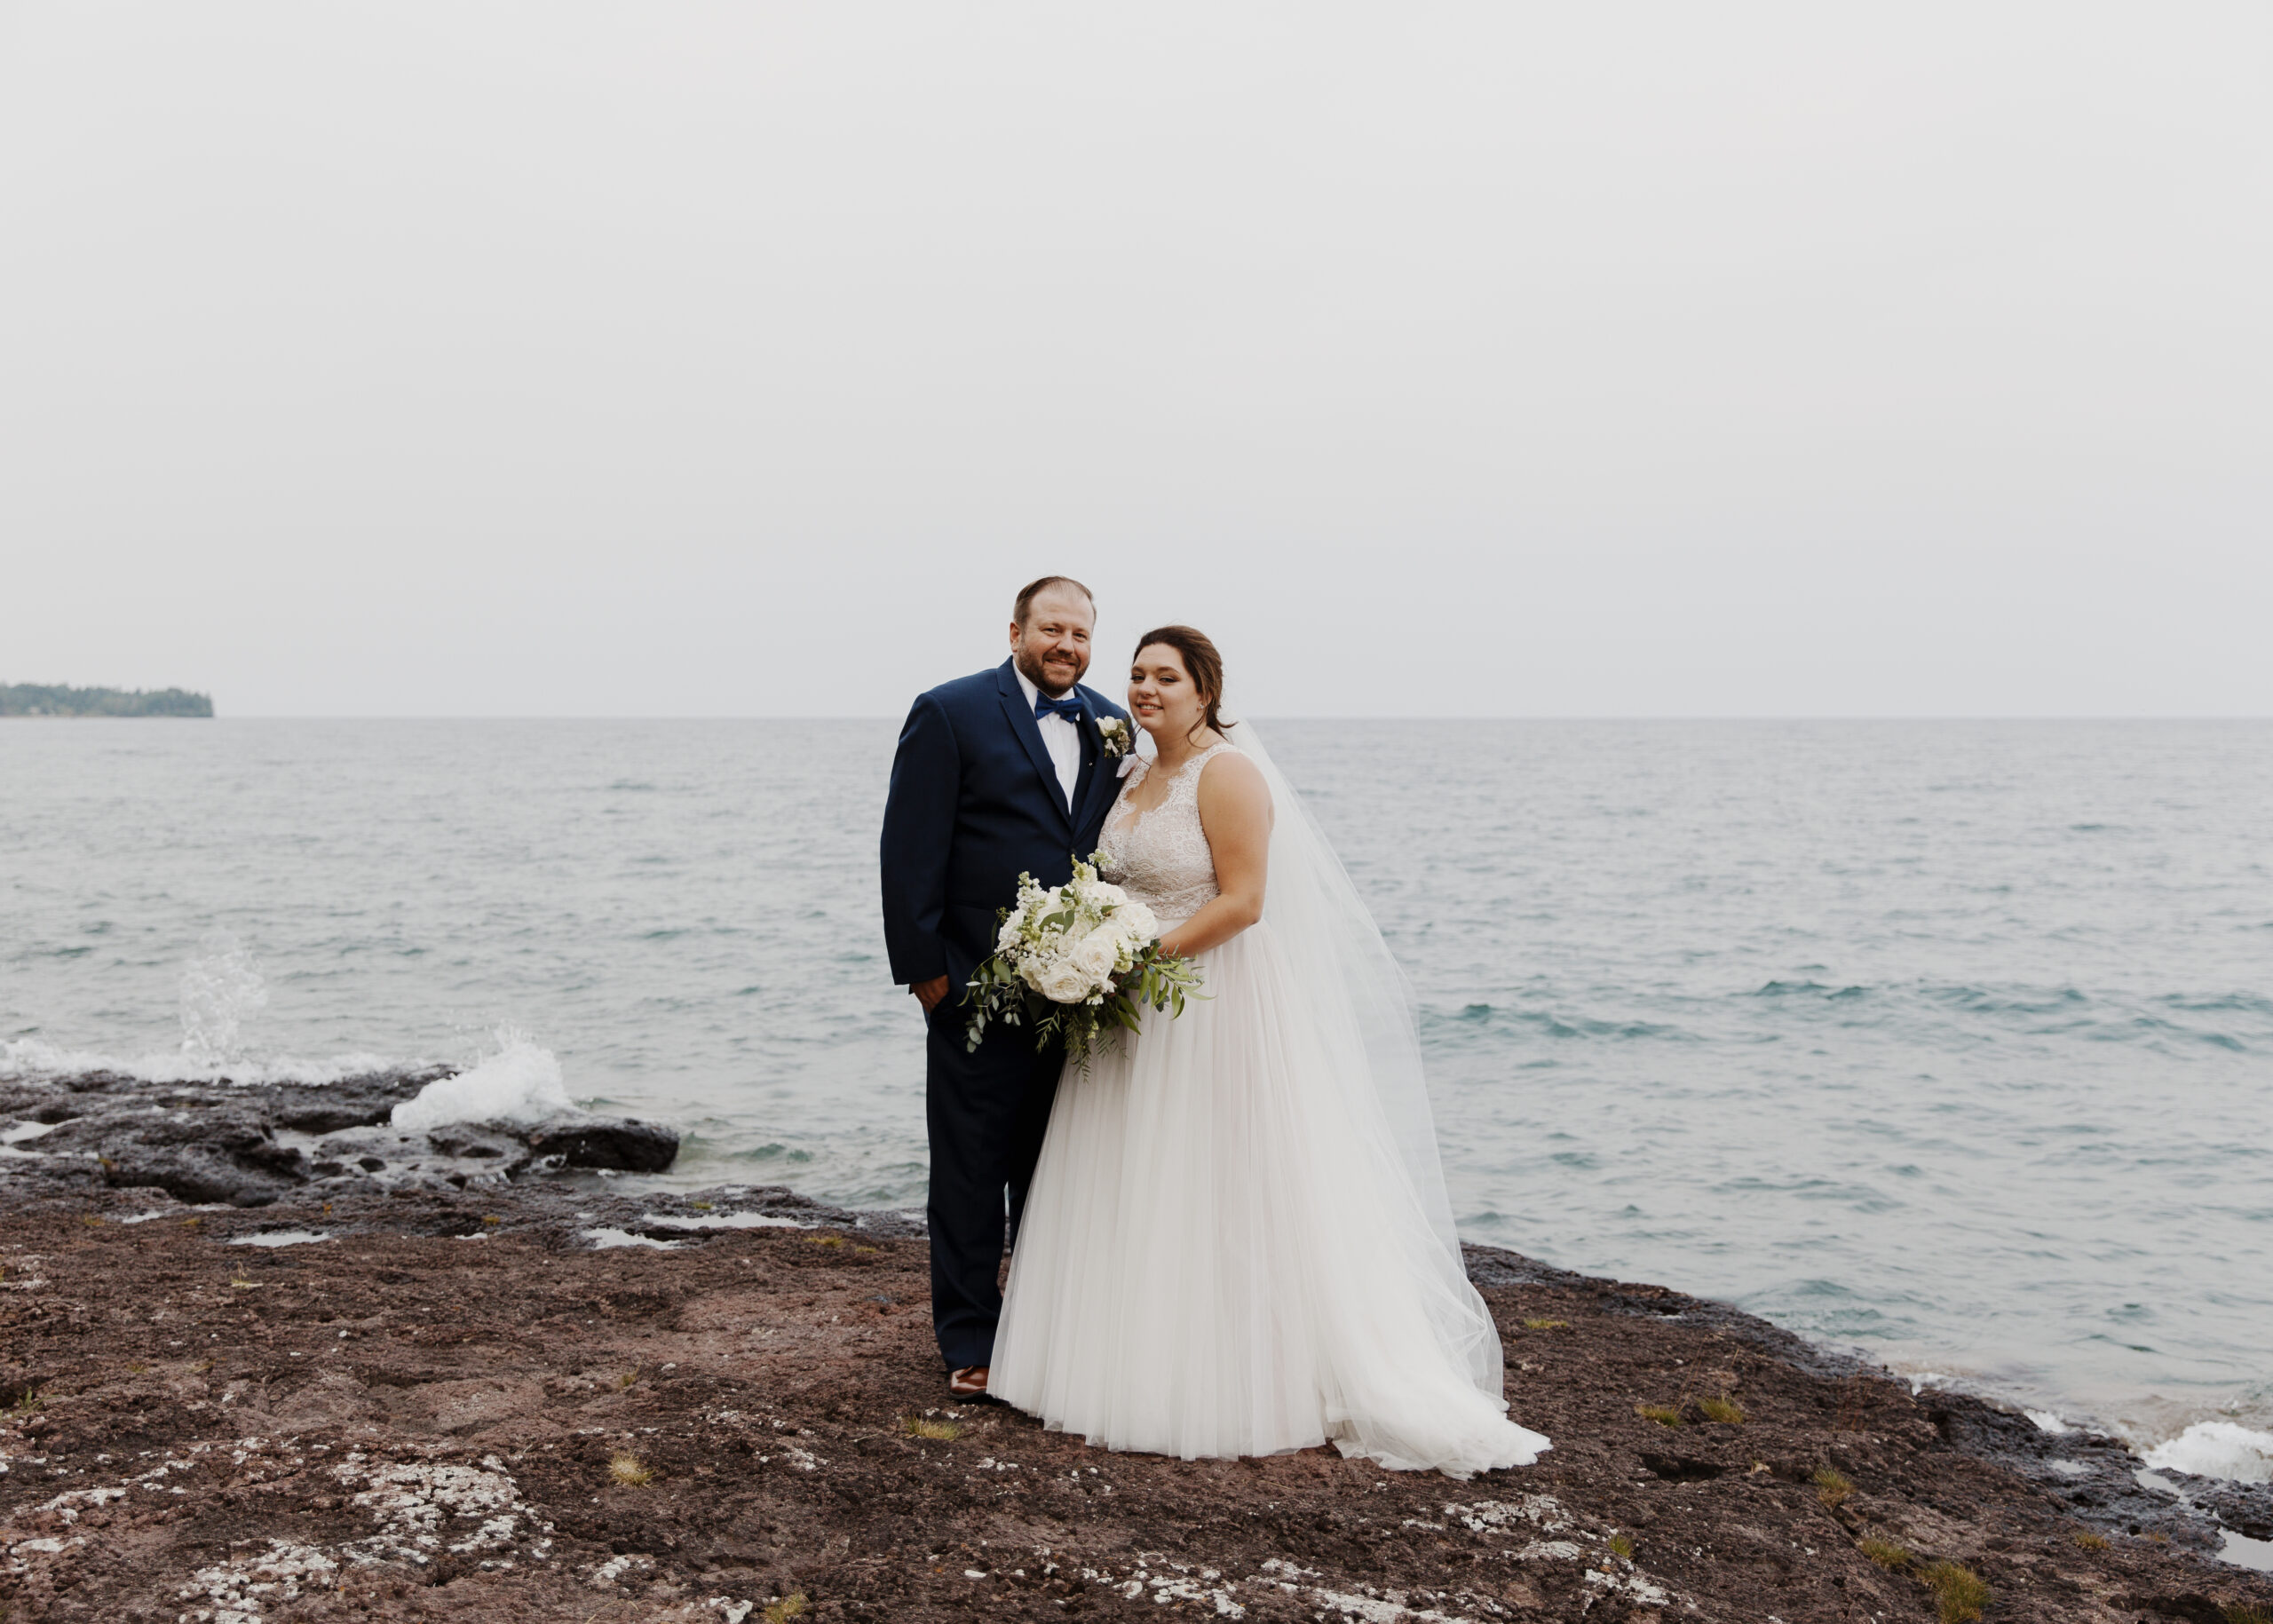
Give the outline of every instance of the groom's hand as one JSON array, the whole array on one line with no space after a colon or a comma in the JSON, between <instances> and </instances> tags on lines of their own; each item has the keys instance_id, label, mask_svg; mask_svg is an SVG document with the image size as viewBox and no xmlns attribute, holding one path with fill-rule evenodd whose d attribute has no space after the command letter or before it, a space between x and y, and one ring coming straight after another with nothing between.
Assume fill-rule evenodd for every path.
<instances>
[{"instance_id":1,"label":"groom's hand","mask_svg":"<svg viewBox=\"0 0 2273 1624\"><path fill-rule=\"evenodd\" d=\"M943 975L926 981L911 985L908 991L919 1000L923 1010L928 1014L943 1000L949 991L949 978Z\"/></svg>"}]
</instances>

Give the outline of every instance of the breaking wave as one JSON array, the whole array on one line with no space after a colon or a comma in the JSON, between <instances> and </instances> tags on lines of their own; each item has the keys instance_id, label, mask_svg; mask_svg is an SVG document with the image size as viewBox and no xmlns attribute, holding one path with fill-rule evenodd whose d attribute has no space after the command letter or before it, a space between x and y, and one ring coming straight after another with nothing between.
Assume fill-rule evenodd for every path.
<instances>
[{"instance_id":1,"label":"breaking wave","mask_svg":"<svg viewBox=\"0 0 2273 1624\"><path fill-rule=\"evenodd\" d=\"M498 1052L458 1073L427 1084L417 1096L393 1107L391 1124L398 1130L420 1131L457 1122L535 1122L576 1110L565 1091L559 1061L552 1052L537 1045L525 1032L507 1026L494 1033Z\"/></svg>"},{"instance_id":2,"label":"breaking wave","mask_svg":"<svg viewBox=\"0 0 2273 1624\"><path fill-rule=\"evenodd\" d=\"M107 1073L153 1083L216 1082L250 1085L285 1083L330 1085L346 1079L398 1069L403 1063L371 1053L348 1053L321 1060L282 1056L261 1059L218 1059L182 1050L156 1052L135 1058L60 1048L36 1039L0 1041L0 1078L26 1078Z\"/></svg>"},{"instance_id":3,"label":"breaking wave","mask_svg":"<svg viewBox=\"0 0 2273 1624\"><path fill-rule=\"evenodd\" d=\"M268 1003L268 990L251 952L230 931L218 929L209 931L184 969L178 984L183 1056L218 1065L239 1058L248 1023Z\"/></svg>"},{"instance_id":4,"label":"breaking wave","mask_svg":"<svg viewBox=\"0 0 2273 1624\"><path fill-rule=\"evenodd\" d=\"M2247 1482L2273 1482L2273 1434L2223 1421L2194 1422L2178 1436L2148 1450L2142 1457L2150 1467L2209 1477Z\"/></svg>"},{"instance_id":5,"label":"breaking wave","mask_svg":"<svg viewBox=\"0 0 2273 1624\"><path fill-rule=\"evenodd\" d=\"M156 1083L333 1084L345 1079L392 1069L396 1063L377 1055L351 1052L321 1061L284 1056L257 1058L249 1051L249 1026L268 1003L268 988L254 955L232 931L218 929L207 932L183 968L178 982L180 1049L131 1058L59 1048L39 1039L0 1040L0 1079L107 1073Z\"/></svg>"}]
</instances>

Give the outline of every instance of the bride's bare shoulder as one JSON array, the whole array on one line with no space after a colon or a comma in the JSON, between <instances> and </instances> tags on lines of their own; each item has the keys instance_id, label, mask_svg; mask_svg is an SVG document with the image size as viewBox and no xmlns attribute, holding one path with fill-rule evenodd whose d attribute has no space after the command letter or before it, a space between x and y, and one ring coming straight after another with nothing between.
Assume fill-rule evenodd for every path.
<instances>
[{"instance_id":1,"label":"bride's bare shoulder","mask_svg":"<svg viewBox=\"0 0 2273 1624\"><path fill-rule=\"evenodd\" d=\"M1219 815L1270 818L1272 800L1262 772L1253 761L1235 748L1218 751L1202 765L1198 785L1198 800L1203 823Z\"/></svg>"}]
</instances>

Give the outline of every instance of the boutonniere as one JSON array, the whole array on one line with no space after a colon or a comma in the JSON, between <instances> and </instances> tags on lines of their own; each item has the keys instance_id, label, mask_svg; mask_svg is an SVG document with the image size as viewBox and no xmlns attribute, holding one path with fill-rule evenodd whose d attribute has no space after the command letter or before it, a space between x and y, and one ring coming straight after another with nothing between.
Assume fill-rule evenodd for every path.
<instances>
[{"instance_id":1,"label":"boutonniere","mask_svg":"<svg viewBox=\"0 0 2273 1624\"><path fill-rule=\"evenodd\" d=\"M1107 717L1098 718L1096 725L1100 738L1103 753L1108 758L1119 758L1128 756L1133 747L1132 725L1124 718Z\"/></svg>"}]
</instances>

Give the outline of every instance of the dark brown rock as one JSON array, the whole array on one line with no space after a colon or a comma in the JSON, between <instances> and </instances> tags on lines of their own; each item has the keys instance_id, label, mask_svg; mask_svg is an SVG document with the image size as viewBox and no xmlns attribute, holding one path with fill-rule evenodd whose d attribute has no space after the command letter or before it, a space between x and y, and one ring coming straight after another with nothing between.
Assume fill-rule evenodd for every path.
<instances>
[{"instance_id":1,"label":"dark brown rock","mask_svg":"<svg viewBox=\"0 0 2273 1624\"><path fill-rule=\"evenodd\" d=\"M656 1173L669 1168L677 1154L678 1135L663 1124L578 1114L532 1127L506 1123L446 1125L424 1133L397 1133L390 1127L393 1110L447 1069L392 1071L328 1084L156 1083L108 1073L0 1080L0 1128L24 1121L50 1124L52 1131L22 1142L23 1155L0 1159L0 1192L22 1183L162 1189L183 1202L263 1205L306 1185L335 1192L369 1184L473 1188L565 1168Z\"/></svg>"},{"instance_id":2,"label":"dark brown rock","mask_svg":"<svg viewBox=\"0 0 2273 1624\"><path fill-rule=\"evenodd\" d=\"M668 1127L631 1119L592 1117L558 1120L526 1130L529 1151L538 1158L558 1156L572 1168L644 1172L661 1171L670 1167L678 1149L678 1134Z\"/></svg>"}]
</instances>

